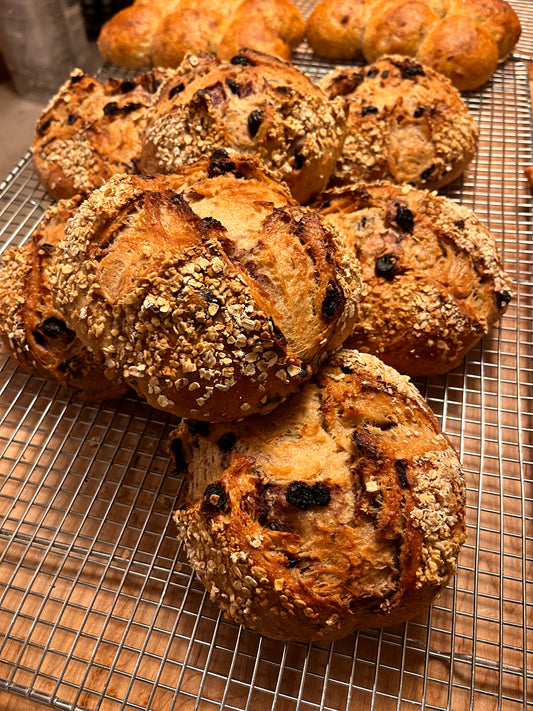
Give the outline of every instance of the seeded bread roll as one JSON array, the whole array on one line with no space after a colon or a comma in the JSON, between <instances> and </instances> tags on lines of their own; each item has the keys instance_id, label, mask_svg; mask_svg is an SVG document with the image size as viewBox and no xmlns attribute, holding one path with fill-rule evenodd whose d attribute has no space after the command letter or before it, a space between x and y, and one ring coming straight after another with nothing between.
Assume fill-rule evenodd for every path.
<instances>
[{"instance_id":1,"label":"seeded bread roll","mask_svg":"<svg viewBox=\"0 0 533 711\"><path fill-rule=\"evenodd\" d=\"M225 59L229 59L243 47L248 47L290 60L292 49L301 43L304 33L305 23L300 10L291 0L226 0L216 3L211 0L136 0L133 4L117 13L103 25L97 42L101 55L106 61L132 68L153 66L176 67L189 52L212 52Z\"/></svg>"},{"instance_id":2,"label":"seeded bread roll","mask_svg":"<svg viewBox=\"0 0 533 711\"><path fill-rule=\"evenodd\" d=\"M55 255L58 242L62 239L66 221L74 215L83 197L79 196L70 200L61 201L46 212L39 226L33 233L29 242L20 247L12 247L5 252L0 270L0 337L8 352L24 369L37 376L56 382L85 400L95 401L119 397L127 388L123 383L111 383L104 374L103 363L83 346L72 329L68 328L62 315L53 306L49 283L50 275L55 269Z\"/></svg>"},{"instance_id":3,"label":"seeded bread roll","mask_svg":"<svg viewBox=\"0 0 533 711\"><path fill-rule=\"evenodd\" d=\"M409 58L394 55L362 68L338 67L318 82L330 98L344 97L348 103L349 109L345 142L330 181L331 186L385 180L400 184L409 183L418 187L433 189L441 187L457 178L466 168L475 154L478 138L478 130L473 118L458 92L445 77Z\"/></svg>"},{"instance_id":4,"label":"seeded bread roll","mask_svg":"<svg viewBox=\"0 0 533 711\"><path fill-rule=\"evenodd\" d=\"M170 74L170 70L163 72L158 70L140 75L134 79L112 79L102 82L76 69L44 110L37 123L32 149L34 165L40 181L51 196L56 199L72 197L81 192L87 192L100 185L114 173L134 173L138 171L138 162L141 150L141 136L145 126L146 109L162 79Z\"/></svg>"},{"instance_id":5,"label":"seeded bread roll","mask_svg":"<svg viewBox=\"0 0 533 711\"><path fill-rule=\"evenodd\" d=\"M288 191L251 160L216 152L209 161L175 176L116 176L91 195L68 225L56 274L54 300L82 341L90 348L104 355L109 372L124 379L154 407L182 416L214 421L237 419L253 413L269 411L307 380L332 348L338 348L351 329L360 288L357 263L338 246L339 236L314 213L294 203Z\"/></svg>"},{"instance_id":6,"label":"seeded bread roll","mask_svg":"<svg viewBox=\"0 0 533 711\"><path fill-rule=\"evenodd\" d=\"M235 150L244 154L257 156L278 178L286 181L296 199L303 203L326 186L343 144L347 107L343 98L330 100L307 76L291 65L273 57L249 50L243 50L229 62L215 62L213 69L187 84L171 79L162 86L149 113L141 159L142 172L168 174L218 148Z\"/></svg>"},{"instance_id":7,"label":"seeded bread roll","mask_svg":"<svg viewBox=\"0 0 533 711\"><path fill-rule=\"evenodd\" d=\"M314 380L269 416L249 419L227 426L184 420L169 439L178 472L186 475L189 485L187 501L174 515L179 538L183 540L193 569L229 619L274 639L329 642L351 633L356 628L394 625L422 613L455 573L458 552L465 538L465 487L458 457L414 385L374 357L342 349L323 366Z\"/></svg>"},{"instance_id":8,"label":"seeded bread roll","mask_svg":"<svg viewBox=\"0 0 533 711\"><path fill-rule=\"evenodd\" d=\"M306 24L306 35L311 48L321 56L333 59L363 59L370 64L385 55L398 54L409 56L446 75L460 91L476 89L488 81L495 71L499 62L506 58L518 41L521 33L520 21L512 7L504 0L341 0L321 0L312 11Z\"/></svg>"},{"instance_id":9,"label":"seeded bread roll","mask_svg":"<svg viewBox=\"0 0 533 711\"><path fill-rule=\"evenodd\" d=\"M493 236L472 212L444 197L405 186L401 187L388 184L365 184L328 191L317 198L314 207L336 227L343 236L350 251L361 263L365 294L358 307L358 317L352 334L345 345L374 354L401 372L413 376L435 375L455 368L469 351L503 315L511 298L512 284L502 265Z\"/></svg>"}]
</instances>

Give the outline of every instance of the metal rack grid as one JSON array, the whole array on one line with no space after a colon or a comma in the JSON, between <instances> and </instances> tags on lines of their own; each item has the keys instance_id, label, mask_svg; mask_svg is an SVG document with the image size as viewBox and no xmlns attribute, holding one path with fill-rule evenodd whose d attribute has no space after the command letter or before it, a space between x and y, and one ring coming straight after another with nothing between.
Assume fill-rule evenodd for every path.
<instances>
[{"instance_id":1,"label":"metal rack grid","mask_svg":"<svg viewBox=\"0 0 533 711\"><path fill-rule=\"evenodd\" d=\"M2 352L0 360L0 688L64 711L138 709L144 711L204 709L300 711L370 709L533 709L533 538L532 276L533 250L532 197L522 169L533 164L531 113L526 67L518 60L502 66L486 87L465 97L482 131L478 155L464 176L447 189L446 195L474 210L494 232L507 270L516 281L515 297L503 319L455 372L416 382L461 455L466 477L468 540L461 555L458 576L433 607L408 624L385 630L365 630L329 646L276 643L225 621L192 574L183 551L175 539L170 515L182 484L166 454L166 438L176 421L132 396L98 405L80 402L52 384L25 374ZM32 232L49 203L26 156L0 186L0 225L4 245L21 242ZM317 77L329 68L303 51L297 54L295 62Z\"/></svg>"}]
</instances>

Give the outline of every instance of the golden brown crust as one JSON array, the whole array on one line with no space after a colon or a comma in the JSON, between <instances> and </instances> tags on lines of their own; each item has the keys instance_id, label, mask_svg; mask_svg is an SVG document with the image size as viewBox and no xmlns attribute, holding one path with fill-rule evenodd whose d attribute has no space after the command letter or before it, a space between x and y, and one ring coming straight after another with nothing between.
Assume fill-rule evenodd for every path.
<instances>
[{"instance_id":1,"label":"golden brown crust","mask_svg":"<svg viewBox=\"0 0 533 711\"><path fill-rule=\"evenodd\" d=\"M144 173L171 173L182 166L220 148L227 148L259 158L278 178L286 181L294 197L301 202L305 202L326 186L343 144L347 106L342 98L331 100L305 74L286 62L252 50L243 50L230 63L212 59L212 70L202 72L185 86L171 79L162 86L149 113L141 159L141 168ZM183 61L190 63L197 58L193 55Z\"/></svg>"},{"instance_id":2,"label":"golden brown crust","mask_svg":"<svg viewBox=\"0 0 533 711\"><path fill-rule=\"evenodd\" d=\"M447 76L460 91L481 87L494 73L498 60L506 57L518 41L521 31L520 21L512 7L504 0L341 0L323 0L316 5L307 22L306 33L309 44L318 55L335 59L359 59L362 55L367 62L373 62L382 56L396 53L412 57Z\"/></svg>"},{"instance_id":3,"label":"golden brown crust","mask_svg":"<svg viewBox=\"0 0 533 711\"><path fill-rule=\"evenodd\" d=\"M318 216L294 203L287 191L250 160L217 152L199 168L188 168L183 174L164 177L116 176L100 189L94 191L68 226L53 296L84 344L105 355L108 370L125 378L151 405L178 415L211 420L237 419L253 413L270 411L290 393L299 389L331 349L338 347L351 328L360 286L355 260L347 260L333 228L326 227Z\"/></svg>"},{"instance_id":4,"label":"golden brown crust","mask_svg":"<svg viewBox=\"0 0 533 711\"><path fill-rule=\"evenodd\" d=\"M458 552L465 538L465 486L458 457L415 387L374 357L343 349L326 363L313 381L271 415L225 426L186 421L171 435L170 444L178 472L187 475L190 489L187 502L174 515L179 537L183 540L193 569L228 618L275 639L329 642L351 633L355 628L394 625L421 613L444 587L455 570Z\"/></svg>"},{"instance_id":5,"label":"golden brown crust","mask_svg":"<svg viewBox=\"0 0 533 711\"><path fill-rule=\"evenodd\" d=\"M166 66L175 67L190 52L213 52L227 60L245 46L286 59L290 58L291 50L301 42L304 33L305 23L298 7L289 0L226 0L222 3L214 3L210 0L170 0L166 3L157 2L156 7L141 0L136 0L133 5L119 12L104 24L98 39L99 50L104 60L123 66L131 67Z\"/></svg>"},{"instance_id":6,"label":"golden brown crust","mask_svg":"<svg viewBox=\"0 0 533 711\"><path fill-rule=\"evenodd\" d=\"M11 356L26 370L38 376L56 382L85 400L95 401L118 397L126 391L125 384L114 384L105 377L103 363L83 346L72 330L68 328L61 313L53 306L49 283L50 275L55 268L55 255L58 242L62 239L66 221L75 214L83 197L79 196L74 199L63 201L49 208L39 226L32 235L29 242L21 247L12 247L4 253L0 277L0 337Z\"/></svg>"},{"instance_id":7,"label":"golden brown crust","mask_svg":"<svg viewBox=\"0 0 533 711\"><path fill-rule=\"evenodd\" d=\"M361 185L329 191L318 197L315 207L336 226L361 264L365 295L359 304L359 313L353 333L345 342L347 346L373 353L401 372L414 376L435 375L455 368L472 347L482 338L504 313L511 298L512 284L501 263L493 236L471 211L433 193L387 184Z\"/></svg>"},{"instance_id":8,"label":"golden brown crust","mask_svg":"<svg viewBox=\"0 0 533 711\"><path fill-rule=\"evenodd\" d=\"M407 183L421 188L436 189L452 181L464 171L474 156L477 147L478 129L465 103L447 78L429 68L405 56L390 55L362 68L338 67L320 80L319 84L330 98L344 96L349 107L345 141L329 185L345 185L353 183L386 180L399 184Z\"/></svg>"},{"instance_id":9,"label":"golden brown crust","mask_svg":"<svg viewBox=\"0 0 533 711\"><path fill-rule=\"evenodd\" d=\"M39 118L32 146L34 166L41 182L49 194L56 199L71 197L81 192L87 192L100 185L115 173L137 173L142 138L146 120L146 110L163 78L169 76L170 70L162 71L156 70L142 74L132 80L112 79L101 82L77 69L72 72L69 79L50 102Z\"/></svg>"}]
</instances>

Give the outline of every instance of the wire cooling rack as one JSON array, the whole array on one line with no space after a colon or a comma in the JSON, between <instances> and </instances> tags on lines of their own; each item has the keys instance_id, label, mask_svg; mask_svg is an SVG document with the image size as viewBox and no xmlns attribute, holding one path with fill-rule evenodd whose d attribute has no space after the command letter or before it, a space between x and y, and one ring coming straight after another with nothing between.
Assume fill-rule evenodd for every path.
<instances>
[{"instance_id":1,"label":"wire cooling rack","mask_svg":"<svg viewBox=\"0 0 533 711\"><path fill-rule=\"evenodd\" d=\"M467 482L467 542L462 552L457 577L432 608L404 625L384 630L365 630L328 646L274 642L225 621L191 572L182 548L175 540L171 514L182 484L166 454L166 439L176 421L132 396L99 405L82 403L55 386L25 373L0 351L0 689L63 711L180 710L294 711L376 709L480 709L484 711L533 708L533 535L532 280L533 246L532 197L523 169L533 164L531 111L526 66L518 59L507 61L483 89L465 97L482 133L477 157L466 173L444 193L473 210L493 230L506 268L515 281L515 295L503 319L457 369L447 375L416 382L461 455ZM26 155L0 186L0 233L4 246L25 241L49 204ZM329 65L315 60L305 49L295 55L295 62L316 78L327 72Z\"/></svg>"}]
</instances>

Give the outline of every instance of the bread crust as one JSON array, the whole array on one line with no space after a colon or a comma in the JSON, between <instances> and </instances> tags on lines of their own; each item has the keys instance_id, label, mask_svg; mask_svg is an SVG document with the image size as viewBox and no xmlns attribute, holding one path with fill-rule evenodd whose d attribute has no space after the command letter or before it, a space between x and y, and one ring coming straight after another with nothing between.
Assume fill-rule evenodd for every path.
<instances>
[{"instance_id":1,"label":"bread crust","mask_svg":"<svg viewBox=\"0 0 533 711\"><path fill-rule=\"evenodd\" d=\"M446 372L458 366L465 356L504 314L511 299L513 289L511 280L503 268L493 235L470 210L434 193L384 183L372 185L364 184L331 190L318 197L314 207L335 225L361 264L366 296L359 303L357 320L352 334L344 345L375 354L401 372L413 376L431 376Z\"/></svg>"},{"instance_id":2,"label":"bread crust","mask_svg":"<svg viewBox=\"0 0 533 711\"><path fill-rule=\"evenodd\" d=\"M234 59L226 63L212 58L212 70L200 74L185 86L171 79L162 86L149 112L141 157L141 170L145 173L172 173L188 162L194 161L218 148L229 148L244 154L257 156L279 179L285 181L298 201L304 203L317 192L325 188L343 144L347 107L343 98L330 100L304 73L288 63L271 56L250 50L242 50ZM198 61L194 55L184 62Z\"/></svg>"},{"instance_id":3,"label":"bread crust","mask_svg":"<svg viewBox=\"0 0 533 711\"><path fill-rule=\"evenodd\" d=\"M76 69L43 111L37 123L32 148L33 161L38 177L50 196L56 199L69 198L100 185L115 173L137 173L141 147L141 137L145 127L146 111L160 83L170 73L156 70L142 74L132 80L112 79L102 82Z\"/></svg>"},{"instance_id":4,"label":"bread crust","mask_svg":"<svg viewBox=\"0 0 533 711\"><path fill-rule=\"evenodd\" d=\"M461 92L476 89L487 82L496 70L498 61L502 61L513 49L521 34L520 19L506 0L341 0L321 0L312 11L306 25L306 36L311 47L318 55L333 59L363 59L372 63L382 56L395 53L409 56L447 76Z\"/></svg>"},{"instance_id":5,"label":"bread crust","mask_svg":"<svg viewBox=\"0 0 533 711\"><path fill-rule=\"evenodd\" d=\"M82 345L72 329L68 328L62 315L53 305L50 289L50 275L54 270L57 245L63 236L66 221L75 214L82 200L82 195L72 199L61 201L47 210L39 226L32 234L28 243L20 247L13 247L4 252L0 275L0 336L11 357L27 371L39 377L58 383L84 400L93 401L116 398L123 394L127 389L123 383L114 383L105 377L103 362Z\"/></svg>"},{"instance_id":6,"label":"bread crust","mask_svg":"<svg viewBox=\"0 0 533 711\"><path fill-rule=\"evenodd\" d=\"M54 298L83 342L104 356L109 370L124 379L153 406L181 416L210 420L228 420L270 410L307 380L332 348L337 348L350 330L360 289L357 262L347 259L336 232L312 212L296 204L286 189L250 159L231 158L220 151L198 168L189 168L180 176L115 176L99 190L94 191L68 226L55 281Z\"/></svg>"},{"instance_id":7,"label":"bread crust","mask_svg":"<svg viewBox=\"0 0 533 711\"><path fill-rule=\"evenodd\" d=\"M148 3L143 0L136 0L132 6L118 12L103 25L97 42L101 55L106 61L122 66L133 68L156 66L176 67L188 53L212 52L225 59L229 59L244 47L253 48L286 59L290 59L292 49L302 42L305 28L305 22L299 8L289 0L226 0L222 3L214 3L209 0L171 0L167 3Z\"/></svg>"},{"instance_id":8,"label":"bread crust","mask_svg":"<svg viewBox=\"0 0 533 711\"><path fill-rule=\"evenodd\" d=\"M247 419L230 427L183 421L169 441L178 472L188 477L188 498L173 516L194 571L229 619L274 639L331 642L359 628L395 625L422 613L454 574L460 547L465 539L465 486L458 457L415 387L375 357L344 349L329 359L312 382L270 416Z\"/></svg>"},{"instance_id":9,"label":"bread crust","mask_svg":"<svg viewBox=\"0 0 533 711\"><path fill-rule=\"evenodd\" d=\"M476 152L479 132L475 122L461 96L448 79L431 69L405 56L390 55L362 68L338 67L320 80L319 84L330 98L345 97L349 107L344 144L329 185L348 185L353 183L386 180L399 184L407 183L418 187L430 189L440 188L457 178L468 166Z\"/></svg>"}]
</instances>

